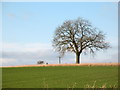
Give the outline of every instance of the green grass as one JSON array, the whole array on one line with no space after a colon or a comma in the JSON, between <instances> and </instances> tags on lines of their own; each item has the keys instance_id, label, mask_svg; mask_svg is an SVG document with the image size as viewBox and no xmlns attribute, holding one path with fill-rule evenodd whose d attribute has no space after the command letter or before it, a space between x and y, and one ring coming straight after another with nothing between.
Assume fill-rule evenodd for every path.
<instances>
[{"instance_id":1,"label":"green grass","mask_svg":"<svg viewBox=\"0 0 120 90\"><path fill-rule=\"evenodd\" d=\"M99 88L103 87L107 88L116 87L118 86L118 67L116 66L80 66L57 66L55 67L28 67L10 68L3 68L2 71L3 72L2 75L3 75L2 79L2 84L3 88L76 88L95 87Z\"/></svg>"}]
</instances>

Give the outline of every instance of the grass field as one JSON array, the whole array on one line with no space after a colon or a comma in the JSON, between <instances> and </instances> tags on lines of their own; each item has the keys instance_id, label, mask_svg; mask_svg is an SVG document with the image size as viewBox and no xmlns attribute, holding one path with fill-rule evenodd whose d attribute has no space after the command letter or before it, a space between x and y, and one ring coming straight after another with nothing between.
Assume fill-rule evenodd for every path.
<instances>
[{"instance_id":1,"label":"grass field","mask_svg":"<svg viewBox=\"0 0 120 90\"><path fill-rule=\"evenodd\" d=\"M118 67L116 66L55 66L53 67L25 67L3 68L2 71L3 72L2 75L3 75L2 79L3 79L2 83L3 88L90 88L96 88L94 87L101 88L101 87L106 88L117 87L118 85Z\"/></svg>"}]
</instances>

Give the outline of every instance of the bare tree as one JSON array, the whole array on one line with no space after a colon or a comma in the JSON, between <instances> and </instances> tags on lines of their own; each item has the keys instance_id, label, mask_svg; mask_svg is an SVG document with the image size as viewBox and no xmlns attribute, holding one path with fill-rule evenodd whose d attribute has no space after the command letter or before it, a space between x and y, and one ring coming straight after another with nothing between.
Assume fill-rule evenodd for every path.
<instances>
[{"instance_id":1,"label":"bare tree","mask_svg":"<svg viewBox=\"0 0 120 90\"><path fill-rule=\"evenodd\" d=\"M95 53L96 49L97 51L101 49L106 49L110 47L109 45L110 44L105 41L105 35L102 31L98 31L97 28L94 28L89 21L82 18L79 18L75 20L70 20L66 21L60 26L56 29L53 41L53 47L58 51L63 54L68 51L74 52L76 55L76 63L79 63L80 59L80 56L82 52L90 51L90 53Z\"/></svg>"}]
</instances>

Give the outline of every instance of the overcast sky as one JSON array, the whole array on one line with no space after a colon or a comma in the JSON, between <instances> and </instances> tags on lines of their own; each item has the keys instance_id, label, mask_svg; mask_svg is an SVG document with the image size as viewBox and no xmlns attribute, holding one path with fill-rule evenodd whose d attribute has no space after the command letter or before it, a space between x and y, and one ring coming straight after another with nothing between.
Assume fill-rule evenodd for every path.
<instances>
[{"instance_id":1,"label":"overcast sky","mask_svg":"<svg viewBox=\"0 0 120 90\"><path fill-rule=\"evenodd\" d=\"M3 56L3 60L1 56L0 61L2 59L2 62L3 66L20 65L32 64L36 64L38 60L43 60L51 64L54 63L58 63L58 53L53 50L52 43L53 35L56 28L60 25L66 20L73 20L78 18L79 17L85 18L91 22L93 26L97 27L98 29L103 31L106 35L106 41L110 42L111 46L111 48L105 51L98 52L97 51L95 56L82 54L81 59L83 64L84 63L98 63L117 62L118 60L118 10L118 6L117 2L73 2L43 2L17 2L8 2L10 3L4 2L2 6L2 16L3 30L2 34L3 36L3 40L4 41L0 40L1 44L3 41L3 51L2 49ZM75 54L73 53L67 53L62 59L62 63L75 63Z\"/></svg>"}]
</instances>

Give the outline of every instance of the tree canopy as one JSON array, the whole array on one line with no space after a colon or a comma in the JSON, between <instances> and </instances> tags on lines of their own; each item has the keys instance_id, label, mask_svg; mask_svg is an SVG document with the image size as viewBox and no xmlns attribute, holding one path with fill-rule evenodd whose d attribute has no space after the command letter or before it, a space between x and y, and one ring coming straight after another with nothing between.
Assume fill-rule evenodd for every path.
<instances>
[{"instance_id":1,"label":"tree canopy","mask_svg":"<svg viewBox=\"0 0 120 90\"><path fill-rule=\"evenodd\" d=\"M68 51L73 52L76 54L76 63L79 63L79 58L81 53L83 52L90 51L90 53L96 53L94 52L102 49L108 49L110 47L109 43L105 41L105 34L101 31L94 27L92 25L89 21L82 18L79 18L75 20L68 20L64 22L61 26L57 27L57 29L55 30L53 42L53 47L59 52L64 54L64 53Z\"/></svg>"}]
</instances>

